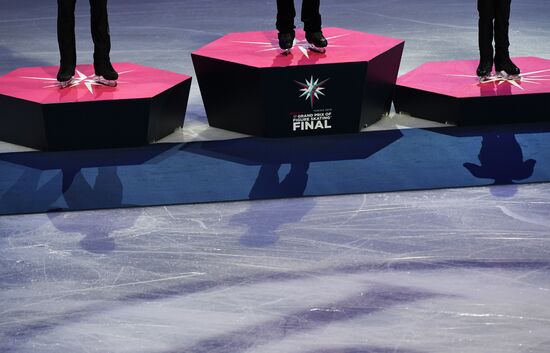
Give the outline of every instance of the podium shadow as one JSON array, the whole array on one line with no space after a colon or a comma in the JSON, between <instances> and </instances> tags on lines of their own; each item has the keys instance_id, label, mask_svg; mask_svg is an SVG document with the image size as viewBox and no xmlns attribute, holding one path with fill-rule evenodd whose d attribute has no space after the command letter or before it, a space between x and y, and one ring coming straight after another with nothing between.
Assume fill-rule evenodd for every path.
<instances>
[{"instance_id":1,"label":"podium shadow","mask_svg":"<svg viewBox=\"0 0 550 353\"><path fill-rule=\"evenodd\" d=\"M18 174L15 182L3 193L0 182L0 214L8 214L100 209L104 209L135 206L123 202L124 186L118 174L118 168L158 162L158 158L168 158L170 149L175 146L169 144L163 145L158 144L139 149L97 150L54 152L38 152L8 153L0 154L0 161L9 164L11 171L6 172L7 176Z\"/></svg>"},{"instance_id":2,"label":"podium shadow","mask_svg":"<svg viewBox=\"0 0 550 353\"><path fill-rule=\"evenodd\" d=\"M184 144L159 144L135 148L86 151L0 153L0 214L8 214L132 207L246 200L252 200L363 193L483 186L490 186L493 193L503 192L513 196L513 188L507 187L500 191L497 185L550 181L550 124L528 124L475 127L455 127L377 131L345 135L314 136L276 139L250 137L231 140L196 142ZM232 221L246 226L252 236L261 232L255 219L266 218L263 204L254 205ZM277 240L277 231L283 223L298 222L306 213L282 214L281 224L274 223L262 231L271 236L260 240L244 237L242 241L249 244L272 243ZM303 204L303 209L311 208L314 204Z\"/></svg>"},{"instance_id":3,"label":"podium shadow","mask_svg":"<svg viewBox=\"0 0 550 353\"><path fill-rule=\"evenodd\" d=\"M550 123L537 123L521 125L505 125L497 129L493 127L459 128L447 131L434 129L439 132L456 137L466 137L477 136L481 137L481 147L477 156L479 162L471 161L463 162L463 167L468 170L471 175L479 179L491 180L490 189L493 195L499 197L513 197L517 191L517 184L532 177L538 161L532 158L525 159L522 145L518 141L516 136L550 133ZM547 169L547 160L542 159L544 169ZM501 185L509 185L512 187L502 188Z\"/></svg>"}]
</instances>

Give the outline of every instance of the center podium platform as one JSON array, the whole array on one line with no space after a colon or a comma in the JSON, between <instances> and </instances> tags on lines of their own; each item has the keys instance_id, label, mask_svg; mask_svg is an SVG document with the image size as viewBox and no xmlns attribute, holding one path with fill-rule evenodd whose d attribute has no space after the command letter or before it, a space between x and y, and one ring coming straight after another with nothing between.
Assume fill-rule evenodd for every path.
<instances>
[{"instance_id":1,"label":"center podium platform","mask_svg":"<svg viewBox=\"0 0 550 353\"><path fill-rule=\"evenodd\" d=\"M303 31L298 31L294 47L288 56L278 48L277 31L230 33L192 53L193 62L210 126L257 136L272 137L283 137L327 134L354 133L375 122L390 111L392 97L404 46L404 41L371 34L336 28L327 28L323 31L329 42L326 52L321 53L310 50Z\"/></svg>"}]
</instances>

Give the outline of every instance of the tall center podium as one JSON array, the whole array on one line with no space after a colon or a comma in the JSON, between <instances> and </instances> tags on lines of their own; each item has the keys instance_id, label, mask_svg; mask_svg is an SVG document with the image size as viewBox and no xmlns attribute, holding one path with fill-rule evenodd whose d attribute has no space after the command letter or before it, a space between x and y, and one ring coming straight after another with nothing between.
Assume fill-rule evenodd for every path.
<instances>
[{"instance_id":1,"label":"tall center podium","mask_svg":"<svg viewBox=\"0 0 550 353\"><path fill-rule=\"evenodd\" d=\"M376 35L337 28L325 28L323 31L329 42L326 52L321 53L310 50L303 31L297 31L295 44L290 54L284 54L278 46L276 31L230 33L192 53L193 62L210 126L257 136L272 137L283 137L328 134L354 133L375 122L390 111L393 94L405 41Z\"/></svg>"}]
</instances>

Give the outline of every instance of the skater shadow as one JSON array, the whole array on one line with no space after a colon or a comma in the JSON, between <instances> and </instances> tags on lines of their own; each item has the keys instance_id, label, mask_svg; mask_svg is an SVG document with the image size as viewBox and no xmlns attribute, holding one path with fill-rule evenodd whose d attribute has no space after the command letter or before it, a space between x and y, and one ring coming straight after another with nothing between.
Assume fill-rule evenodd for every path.
<instances>
[{"instance_id":1,"label":"skater shadow","mask_svg":"<svg viewBox=\"0 0 550 353\"><path fill-rule=\"evenodd\" d=\"M63 211L127 207L134 206L123 202L124 182L118 175L119 167L147 165L149 163L157 163L171 155L174 148L178 149L180 145L164 144L158 144L135 149L75 151L61 152L28 152L0 154L0 162L6 163L6 167L0 175L4 177L16 181L4 192L0 191L0 214L8 214Z\"/></svg>"},{"instance_id":2,"label":"skater shadow","mask_svg":"<svg viewBox=\"0 0 550 353\"><path fill-rule=\"evenodd\" d=\"M39 212L49 210L52 204L60 198L59 187L62 179L59 173L44 173L40 170L23 167L15 172L19 174L14 184L9 187L4 193L0 192L0 214L8 214L22 212ZM5 168L5 173L10 169L0 164L0 168ZM29 193L33 197L28 197Z\"/></svg>"},{"instance_id":3,"label":"skater shadow","mask_svg":"<svg viewBox=\"0 0 550 353\"><path fill-rule=\"evenodd\" d=\"M118 175L116 166L97 168L97 174L92 185L85 177L81 169L66 169L62 171L63 175L62 192L68 208L71 209L94 209L96 205L101 205L101 208L115 208L123 206L123 186L122 182ZM92 177L92 170L88 169L86 175L90 175L90 180Z\"/></svg>"},{"instance_id":4,"label":"skater shadow","mask_svg":"<svg viewBox=\"0 0 550 353\"><path fill-rule=\"evenodd\" d=\"M76 232L86 236L79 243L84 250L92 253L105 254L113 251L116 247L114 241L110 236L113 232L130 228L134 224L137 217L134 212L126 212L123 217L112 217L110 213L98 212L92 213L48 213L51 222L57 229L63 232ZM70 175L72 179L65 184L64 198L69 209L92 209L96 205L101 204L103 208L112 208L131 205L123 205L123 185L117 173L117 167L97 168L97 175L92 186L86 179L83 174L79 172L75 175Z\"/></svg>"},{"instance_id":5,"label":"skater shadow","mask_svg":"<svg viewBox=\"0 0 550 353\"><path fill-rule=\"evenodd\" d=\"M230 223L247 226L247 232L239 239L242 245L253 247L262 247L274 244L280 239L277 230L284 224L299 222L315 205L314 199L303 199L297 202L299 207L290 209L285 205L269 203L251 203L246 211L233 217ZM303 196L307 185L309 164L308 162L292 163L288 173L281 181L279 177L280 164L262 164L258 176L249 194L250 200L269 199L279 197L289 198Z\"/></svg>"},{"instance_id":6,"label":"skater shadow","mask_svg":"<svg viewBox=\"0 0 550 353\"><path fill-rule=\"evenodd\" d=\"M286 198L303 196L307 184L308 178L309 161L303 161L301 162L295 162L290 164L290 170L283 180L279 182L279 171L281 165L267 163L262 165L257 178L250 192L249 197L251 200L272 198L277 197L281 197Z\"/></svg>"},{"instance_id":7,"label":"skater shadow","mask_svg":"<svg viewBox=\"0 0 550 353\"><path fill-rule=\"evenodd\" d=\"M524 161L523 154L521 147L517 141L514 133L488 133L483 136L481 149L478 156L481 165L467 162L462 165L476 178L489 179L493 179L495 185L515 184L516 181L527 179L533 175L534 169L536 162L533 158ZM517 188L491 188L491 192L496 196L507 197L511 197L517 192Z\"/></svg>"}]
</instances>

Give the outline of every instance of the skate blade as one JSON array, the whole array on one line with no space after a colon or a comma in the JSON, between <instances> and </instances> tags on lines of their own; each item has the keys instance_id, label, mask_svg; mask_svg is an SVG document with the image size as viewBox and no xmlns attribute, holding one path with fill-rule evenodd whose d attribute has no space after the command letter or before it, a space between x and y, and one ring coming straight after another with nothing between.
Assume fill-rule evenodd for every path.
<instances>
[{"instance_id":1,"label":"skate blade","mask_svg":"<svg viewBox=\"0 0 550 353\"><path fill-rule=\"evenodd\" d=\"M283 49L281 53L282 55L287 56L292 55L292 53L291 49Z\"/></svg>"},{"instance_id":2,"label":"skate blade","mask_svg":"<svg viewBox=\"0 0 550 353\"><path fill-rule=\"evenodd\" d=\"M99 84L111 87L116 87L117 85L117 81L115 80L108 80L104 78L101 76L94 76L94 81Z\"/></svg>"},{"instance_id":3,"label":"skate blade","mask_svg":"<svg viewBox=\"0 0 550 353\"><path fill-rule=\"evenodd\" d=\"M497 77L493 75L489 75L491 76L485 76L479 77L480 84L481 83L485 83L494 81Z\"/></svg>"},{"instance_id":4,"label":"skate blade","mask_svg":"<svg viewBox=\"0 0 550 353\"><path fill-rule=\"evenodd\" d=\"M307 48L310 50L314 52L320 53L322 54L326 53L326 48L324 47L316 47L315 45L311 45Z\"/></svg>"},{"instance_id":5,"label":"skate blade","mask_svg":"<svg viewBox=\"0 0 550 353\"><path fill-rule=\"evenodd\" d=\"M71 77L71 79L67 81L59 82L59 85L61 89L64 89L71 86L74 81L74 78Z\"/></svg>"},{"instance_id":6,"label":"skate blade","mask_svg":"<svg viewBox=\"0 0 550 353\"><path fill-rule=\"evenodd\" d=\"M508 75L505 71L501 71L497 73L497 77L500 79L511 80L515 81L519 81L521 80L521 76L519 75Z\"/></svg>"}]
</instances>

